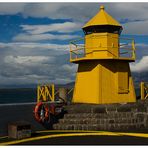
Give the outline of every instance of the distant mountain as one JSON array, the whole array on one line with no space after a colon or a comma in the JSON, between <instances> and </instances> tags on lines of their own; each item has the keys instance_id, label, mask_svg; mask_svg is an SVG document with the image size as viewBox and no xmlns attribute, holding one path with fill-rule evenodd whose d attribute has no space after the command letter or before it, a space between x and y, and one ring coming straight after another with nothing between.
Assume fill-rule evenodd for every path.
<instances>
[{"instance_id":1,"label":"distant mountain","mask_svg":"<svg viewBox=\"0 0 148 148\"><path fill-rule=\"evenodd\" d=\"M133 78L135 86L135 87L139 87L140 83L140 82L144 81L142 82L148 82L148 72L143 72L139 73L132 73Z\"/></svg>"},{"instance_id":2,"label":"distant mountain","mask_svg":"<svg viewBox=\"0 0 148 148\"><path fill-rule=\"evenodd\" d=\"M4 85L0 86L0 89L14 89L12 88L17 89L28 88L32 88L30 89L35 88L38 86L35 84L31 84L29 85Z\"/></svg>"},{"instance_id":3,"label":"distant mountain","mask_svg":"<svg viewBox=\"0 0 148 148\"><path fill-rule=\"evenodd\" d=\"M9 85L3 86L5 85L1 86L0 85L0 89L29 89L27 88L36 89L37 88L37 84L32 84L28 85ZM70 88L74 87L75 82L69 82L71 83L63 84L55 84L56 89L57 88L62 87L66 88Z\"/></svg>"},{"instance_id":4,"label":"distant mountain","mask_svg":"<svg viewBox=\"0 0 148 148\"><path fill-rule=\"evenodd\" d=\"M64 84L60 84L54 85L58 88L60 87L67 88L73 88L75 84L75 82L69 82L71 83Z\"/></svg>"}]
</instances>

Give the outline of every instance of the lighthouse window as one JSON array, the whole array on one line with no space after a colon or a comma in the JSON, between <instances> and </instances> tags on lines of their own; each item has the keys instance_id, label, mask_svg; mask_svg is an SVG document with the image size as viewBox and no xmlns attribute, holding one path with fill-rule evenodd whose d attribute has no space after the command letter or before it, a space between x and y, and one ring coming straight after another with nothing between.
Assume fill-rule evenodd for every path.
<instances>
[{"instance_id":1,"label":"lighthouse window","mask_svg":"<svg viewBox=\"0 0 148 148\"><path fill-rule=\"evenodd\" d=\"M122 29L123 28L119 26L105 25L99 25L97 26L90 26L83 29L83 30L86 36L87 35L93 33L101 33L105 32L119 34L120 36Z\"/></svg>"}]
</instances>

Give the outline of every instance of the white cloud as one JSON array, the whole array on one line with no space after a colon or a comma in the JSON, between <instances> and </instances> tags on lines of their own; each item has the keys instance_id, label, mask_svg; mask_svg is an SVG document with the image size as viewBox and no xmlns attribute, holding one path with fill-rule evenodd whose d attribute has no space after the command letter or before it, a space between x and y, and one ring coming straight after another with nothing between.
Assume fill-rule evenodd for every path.
<instances>
[{"instance_id":1,"label":"white cloud","mask_svg":"<svg viewBox=\"0 0 148 148\"><path fill-rule=\"evenodd\" d=\"M147 28L148 24L148 20L143 20L145 21L140 21L130 22L123 25L124 29L123 32L124 34L137 35L148 35L148 31Z\"/></svg>"},{"instance_id":2,"label":"white cloud","mask_svg":"<svg viewBox=\"0 0 148 148\"><path fill-rule=\"evenodd\" d=\"M23 11L23 14L26 18L26 16L39 17L46 17L56 19L72 19L76 21L79 20L78 22L81 22L86 21L87 17L94 13L94 12L98 11L99 5L98 3L36 3L38 4L34 4L27 6L29 7L25 7L25 11Z\"/></svg>"},{"instance_id":3,"label":"white cloud","mask_svg":"<svg viewBox=\"0 0 148 148\"><path fill-rule=\"evenodd\" d=\"M79 30L83 24L87 21L98 12L100 4L101 3L56 3L25 4L19 3L18 5L9 3L4 5L2 3L0 6L0 14L14 14L21 13L25 17L31 16L34 17L46 17L54 19L71 19L72 22L58 23L51 24L47 25L23 25L21 26L24 32L23 34L19 34L13 37L13 43L0 43L0 60L1 58L0 67L1 71L0 72L0 85L7 84L7 85L14 84L36 84L40 82L43 83L65 83L73 81L75 77L75 72L77 69L77 65L73 64L69 64L69 45L56 44L36 43L33 42L40 41L57 39L61 40L66 39L71 39L77 37L74 35L69 35L69 33ZM126 34L148 34L147 30L148 22L148 4L146 3L105 3L106 11L110 13L112 16L118 20L127 19L134 22L130 22L123 25ZM137 45L137 52L140 57L138 62L131 64L131 68L133 72L143 72L147 71L148 67L148 58L147 45ZM54 32L60 33L60 35L51 34Z\"/></svg>"},{"instance_id":4,"label":"white cloud","mask_svg":"<svg viewBox=\"0 0 148 148\"><path fill-rule=\"evenodd\" d=\"M40 4L32 5L33 9L23 14L30 16L38 17L38 15L41 17L46 17L44 16L51 18L68 18L73 19L73 21L82 23L78 25L78 28L75 28L77 24L76 22L76 25L73 24L75 29L79 29L92 17L98 12L99 8L99 7L102 3L99 3L100 4L94 3L77 3L73 4L67 3L61 4L50 3L46 4ZM123 34L137 34L139 35L148 34L147 30L148 22L148 3L103 3L105 6L106 7L106 11L119 21L124 20L133 21L126 24L123 24L124 30L123 29ZM34 33L42 31L43 30L42 29L35 29ZM44 30L48 30L48 26L43 29ZM56 29L56 26L52 26L55 27ZM50 8L50 10L47 9ZM134 21L137 20L139 21ZM68 25L67 28L68 30ZM136 29L139 28L141 29Z\"/></svg>"},{"instance_id":5,"label":"white cloud","mask_svg":"<svg viewBox=\"0 0 148 148\"><path fill-rule=\"evenodd\" d=\"M72 82L72 80L68 78L62 78L64 79L60 78L56 78L55 81L56 84L64 84Z\"/></svg>"},{"instance_id":6,"label":"white cloud","mask_svg":"<svg viewBox=\"0 0 148 148\"><path fill-rule=\"evenodd\" d=\"M104 6L105 4L106 11L119 21L124 20L132 21L132 22L125 24L123 24L124 29L124 33L131 34L148 34L147 30L148 18L148 3L18 3L14 4L10 3L2 3L0 6L0 14L15 14L20 13L24 16L27 17L32 16L30 17L46 18L44 17L55 19L70 19L74 22L69 22L50 25L22 25L23 29L31 33L37 34L49 32L54 30L60 32L71 32L75 31L79 29L92 17L99 11L99 6L103 4ZM137 29L137 27L139 28L141 29ZM139 21L134 21L137 20Z\"/></svg>"},{"instance_id":7,"label":"white cloud","mask_svg":"<svg viewBox=\"0 0 148 148\"><path fill-rule=\"evenodd\" d=\"M143 58L139 61L135 63L133 63L130 65L132 73L133 72L140 72L138 73L143 72L148 72L148 56L143 56Z\"/></svg>"},{"instance_id":8,"label":"white cloud","mask_svg":"<svg viewBox=\"0 0 148 148\"><path fill-rule=\"evenodd\" d=\"M106 11L110 13L113 16L119 20L123 19L127 19L132 21L133 19L133 21L136 20L144 20L148 19L148 14L147 16L148 10L148 3L139 3L133 2L135 3L131 2L133 3L128 2L125 2L121 3L107 3L105 4L106 8Z\"/></svg>"},{"instance_id":9,"label":"white cloud","mask_svg":"<svg viewBox=\"0 0 148 148\"><path fill-rule=\"evenodd\" d=\"M26 85L30 84L47 83L63 83L70 82L74 81L75 75L73 72L75 68L74 64L72 64L71 68L67 65L70 64L69 59L69 46L67 45L50 44L32 43L24 43L18 42L20 43L0 43L0 58L1 60L0 65L0 69L2 69L0 72L0 86L7 85Z\"/></svg>"},{"instance_id":10,"label":"white cloud","mask_svg":"<svg viewBox=\"0 0 148 148\"><path fill-rule=\"evenodd\" d=\"M20 34L19 34L13 37L12 39L13 41L22 42L34 42L39 41L54 40L69 40L74 39L79 37L81 36L75 35L63 35L49 34L50 33L46 34L34 34L32 35L24 33L24 34L22 33Z\"/></svg>"},{"instance_id":11,"label":"white cloud","mask_svg":"<svg viewBox=\"0 0 148 148\"><path fill-rule=\"evenodd\" d=\"M78 23L70 22L65 22L63 23L55 23L47 25L22 25L20 26L24 29L22 30L25 31L30 34L40 34L49 32L53 32L66 33L73 32L79 30L81 28L82 24Z\"/></svg>"},{"instance_id":12,"label":"white cloud","mask_svg":"<svg viewBox=\"0 0 148 148\"><path fill-rule=\"evenodd\" d=\"M77 64L70 64L69 59L69 46L67 45L48 44L34 43L24 43L18 42L20 43L0 43L0 58L1 60L0 65L0 69L2 69L0 72L0 85L11 85L16 84L20 85L25 84L50 83L66 83L74 81L77 68ZM141 56L145 56L142 59L135 63L131 64L131 68L133 72L145 72L148 68L148 57L145 50L145 53L141 54ZM138 44L139 52L142 53L143 49L141 48L146 48L147 50L147 45L143 44Z\"/></svg>"},{"instance_id":13,"label":"white cloud","mask_svg":"<svg viewBox=\"0 0 148 148\"><path fill-rule=\"evenodd\" d=\"M19 42L33 42L42 41L59 40L70 40L81 37L79 35L75 35L67 34L68 33L73 32L79 29L80 28L80 24L78 23L70 22L67 22L63 23L56 23L48 25L21 25L23 33L18 34L12 38L12 41ZM63 34L56 34L52 32L65 33ZM51 32L53 33L48 33Z\"/></svg>"},{"instance_id":14,"label":"white cloud","mask_svg":"<svg viewBox=\"0 0 148 148\"><path fill-rule=\"evenodd\" d=\"M0 12L1 16L3 14L12 14L10 15L15 14L22 12L23 12L24 9L27 4L23 3L14 3L16 4L12 3L0 3Z\"/></svg>"},{"instance_id":15,"label":"white cloud","mask_svg":"<svg viewBox=\"0 0 148 148\"><path fill-rule=\"evenodd\" d=\"M120 3L100 3L96 2L98 3L41 3L35 4L25 7L26 12L25 10L23 13L25 16L42 17L47 17L55 19L56 18L60 19L67 18L72 19L78 22L82 22L84 23L87 21L99 11L99 8L101 4L105 5L106 11L110 13L113 17L119 20L123 19L134 20L143 20L148 19L148 14L147 16L148 10L148 3L133 3L128 2Z\"/></svg>"},{"instance_id":16,"label":"white cloud","mask_svg":"<svg viewBox=\"0 0 148 148\"><path fill-rule=\"evenodd\" d=\"M42 49L42 53L49 51L55 51L57 52L58 50L59 54L62 50L63 52L65 51L69 51L69 45L61 44L63 45L59 44L55 44L41 43L36 43L32 42L28 43L22 42L18 42L6 43L0 42L0 47L1 49L6 48L12 49L9 51L15 52L16 49L18 53L20 51L21 53L26 52L26 51L30 53L31 51L34 52L35 52L36 49L36 52L41 49Z\"/></svg>"},{"instance_id":17,"label":"white cloud","mask_svg":"<svg viewBox=\"0 0 148 148\"><path fill-rule=\"evenodd\" d=\"M5 63L14 64L15 64L30 65L43 63L47 63L48 62L49 63L54 61L56 59L54 57L46 56L15 56L9 55L11 56L6 56L4 60Z\"/></svg>"},{"instance_id":18,"label":"white cloud","mask_svg":"<svg viewBox=\"0 0 148 148\"><path fill-rule=\"evenodd\" d=\"M77 69L78 66L76 64L68 65L70 64L65 64L61 66L61 69L70 73L75 73Z\"/></svg>"},{"instance_id":19,"label":"white cloud","mask_svg":"<svg viewBox=\"0 0 148 148\"><path fill-rule=\"evenodd\" d=\"M57 18L63 19L64 18L68 18L85 22L87 20L91 17L98 12L100 5L105 5L107 11L111 14L116 18L119 19L123 19L127 18L131 20L139 19L141 20L148 19L147 13L148 11L148 3L133 3L128 2L120 3L97 3L99 2L93 3L56 3L50 2L48 3L1 3L0 8L0 13L3 14L8 14L21 13L25 16L40 17L47 17L56 19Z\"/></svg>"}]
</instances>

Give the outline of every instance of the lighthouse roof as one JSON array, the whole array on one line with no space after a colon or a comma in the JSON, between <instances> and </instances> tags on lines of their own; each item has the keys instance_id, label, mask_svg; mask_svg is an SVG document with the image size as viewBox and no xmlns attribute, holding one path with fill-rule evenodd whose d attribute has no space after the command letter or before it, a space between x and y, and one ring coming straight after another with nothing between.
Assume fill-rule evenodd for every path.
<instances>
[{"instance_id":1,"label":"lighthouse roof","mask_svg":"<svg viewBox=\"0 0 148 148\"><path fill-rule=\"evenodd\" d=\"M82 27L85 28L91 26L108 25L117 26L121 26L122 27L120 23L117 21L104 10L104 6L101 6L100 9L100 11L90 20Z\"/></svg>"}]
</instances>

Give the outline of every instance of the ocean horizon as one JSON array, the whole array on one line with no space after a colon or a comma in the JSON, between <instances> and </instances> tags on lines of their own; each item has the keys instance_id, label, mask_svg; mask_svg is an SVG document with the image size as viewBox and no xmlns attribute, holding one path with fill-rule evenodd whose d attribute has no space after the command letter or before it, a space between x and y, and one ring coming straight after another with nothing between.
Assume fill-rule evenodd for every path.
<instances>
[{"instance_id":1,"label":"ocean horizon","mask_svg":"<svg viewBox=\"0 0 148 148\"><path fill-rule=\"evenodd\" d=\"M15 103L13 104L20 103L27 103L36 102L37 98L37 92L36 88L14 88L10 89L11 88L7 89L0 89L0 104L10 104ZM136 96L140 96L140 89L138 88L134 89L136 90Z\"/></svg>"}]
</instances>

